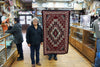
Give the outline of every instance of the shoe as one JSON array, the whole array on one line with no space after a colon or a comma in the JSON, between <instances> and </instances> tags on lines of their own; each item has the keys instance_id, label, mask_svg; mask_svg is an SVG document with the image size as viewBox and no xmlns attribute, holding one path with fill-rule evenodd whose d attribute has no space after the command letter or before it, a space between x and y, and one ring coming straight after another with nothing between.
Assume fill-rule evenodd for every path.
<instances>
[{"instance_id":1,"label":"shoe","mask_svg":"<svg viewBox=\"0 0 100 67\"><path fill-rule=\"evenodd\" d=\"M19 57L18 56L17 61L25 60L23 58Z\"/></svg>"},{"instance_id":2,"label":"shoe","mask_svg":"<svg viewBox=\"0 0 100 67\"><path fill-rule=\"evenodd\" d=\"M35 67L35 64L32 64L32 67Z\"/></svg>"},{"instance_id":3,"label":"shoe","mask_svg":"<svg viewBox=\"0 0 100 67\"><path fill-rule=\"evenodd\" d=\"M39 63L36 64L40 66L41 66L41 65L40 61Z\"/></svg>"},{"instance_id":4,"label":"shoe","mask_svg":"<svg viewBox=\"0 0 100 67\"><path fill-rule=\"evenodd\" d=\"M47 55L49 56L48 60L51 60L52 58L52 54L49 54L51 55Z\"/></svg>"},{"instance_id":5,"label":"shoe","mask_svg":"<svg viewBox=\"0 0 100 67\"><path fill-rule=\"evenodd\" d=\"M54 57L54 60L57 60L57 57Z\"/></svg>"},{"instance_id":6,"label":"shoe","mask_svg":"<svg viewBox=\"0 0 100 67\"><path fill-rule=\"evenodd\" d=\"M51 60L52 57L49 57L48 60Z\"/></svg>"}]
</instances>

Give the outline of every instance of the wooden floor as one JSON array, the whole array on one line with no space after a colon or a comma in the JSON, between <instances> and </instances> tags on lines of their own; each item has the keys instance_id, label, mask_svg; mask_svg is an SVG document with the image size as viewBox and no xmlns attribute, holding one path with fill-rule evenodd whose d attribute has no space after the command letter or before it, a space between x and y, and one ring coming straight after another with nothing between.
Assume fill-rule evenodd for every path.
<instances>
[{"instance_id":1,"label":"wooden floor","mask_svg":"<svg viewBox=\"0 0 100 67\"><path fill-rule=\"evenodd\" d=\"M43 45L41 45L40 52L40 61L42 65L43 66L35 66L38 67L92 67L90 62L87 60L77 51L70 45L69 47L69 51L68 54L60 55L56 56L58 57L58 60L56 61L52 59L53 60L48 60L48 56L44 56L43 53ZM25 38L25 34L23 34L24 36L23 48L24 54L24 60L22 61L15 61L12 65L11 67L31 67L30 53L30 49L27 45Z\"/></svg>"}]
</instances>

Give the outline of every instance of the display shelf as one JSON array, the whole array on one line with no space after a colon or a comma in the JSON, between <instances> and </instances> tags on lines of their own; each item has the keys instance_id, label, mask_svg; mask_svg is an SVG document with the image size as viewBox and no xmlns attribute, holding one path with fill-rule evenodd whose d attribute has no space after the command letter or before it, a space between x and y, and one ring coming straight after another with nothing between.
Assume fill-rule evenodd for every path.
<instances>
[{"instance_id":1,"label":"display shelf","mask_svg":"<svg viewBox=\"0 0 100 67\"><path fill-rule=\"evenodd\" d=\"M1 45L0 45L0 52L6 47Z\"/></svg>"},{"instance_id":2,"label":"display shelf","mask_svg":"<svg viewBox=\"0 0 100 67\"><path fill-rule=\"evenodd\" d=\"M0 66L2 67L2 65L6 62L6 58L5 45L5 39L1 39L0 42Z\"/></svg>"},{"instance_id":3,"label":"display shelf","mask_svg":"<svg viewBox=\"0 0 100 67\"><path fill-rule=\"evenodd\" d=\"M11 34L10 36L6 38L6 42L7 52L7 59L9 59L9 58L16 50L16 46L13 41L13 36Z\"/></svg>"},{"instance_id":4,"label":"display shelf","mask_svg":"<svg viewBox=\"0 0 100 67\"><path fill-rule=\"evenodd\" d=\"M82 36L83 34L84 33L76 32L77 34Z\"/></svg>"},{"instance_id":5,"label":"display shelf","mask_svg":"<svg viewBox=\"0 0 100 67\"><path fill-rule=\"evenodd\" d=\"M96 41L96 39L91 37L88 38L94 41Z\"/></svg>"},{"instance_id":6,"label":"display shelf","mask_svg":"<svg viewBox=\"0 0 100 67\"><path fill-rule=\"evenodd\" d=\"M0 50L0 67L3 67L3 65L6 61L6 56L5 47L4 50L3 48L1 52Z\"/></svg>"},{"instance_id":7,"label":"display shelf","mask_svg":"<svg viewBox=\"0 0 100 67\"><path fill-rule=\"evenodd\" d=\"M79 38L71 37L73 38L79 42L82 43L82 39L81 41Z\"/></svg>"},{"instance_id":8,"label":"display shelf","mask_svg":"<svg viewBox=\"0 0 100 67\"><path fill-rule=\"evenodd\" d=\"M14 42L13 42L13 36L11 34L8 34L6 33L5 35L2 35L2 37L0 39L1 42L0 42L0 67L10 67L11 63L13 62L14 59L17 59L15 57L17 57L18 54L16 53L17 50L16 48L16 45L14 44ZM11 57L13 57L13 55L14 55L13 61ZM12 61L11 60L12 60ZM9 63L9 64L8 64Z\"/></svg>"},{"instance_id":9,"label":"display shelf","mask_svg":"<svg viewBox=\"0 0 100 67\"><path fill-rule=\"evenodd\" d=\"M70 44L74 47L82 54L91 62L94 63L94 61L96 50L96 38L92 35L95 33L91 30L93 29L89 29L79 26L78 26L74 25L76 26L71 26L70 29L70 36L69 40Z\"/></svg>"},{"instance_id":10,"label":"display shelf","mask_svg":"<svg viewBox=\"0 0 100 67\"><path fill-rule=\"evenodd\" d=\"M78 40L82 40L82 36L83 34L79 32L75 32L75 36L76 36Z\"/></svg>"},{"instance_id":11,"label":"display shelf","mask_svg":"<svg viewBox=\"0 0 100 67\"><path fill-rule=\"evenodd\" d=\"M7 49L7 59L9 59L16 50L17 49L12 49L14 48L10 49Z\"/></svg>"}]
</instances>

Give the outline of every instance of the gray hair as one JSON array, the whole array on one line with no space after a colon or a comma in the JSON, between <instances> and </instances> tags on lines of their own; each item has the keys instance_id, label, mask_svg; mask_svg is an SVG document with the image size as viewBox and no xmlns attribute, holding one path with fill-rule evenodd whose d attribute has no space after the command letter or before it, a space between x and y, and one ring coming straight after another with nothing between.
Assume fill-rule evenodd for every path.
<instances>
[{"instance_id":1,"label":"gray hair","mask_svg":"<svg viewBox=\"0 0 100 67\"><path fill-rule=\"evenodd\" d=\"M32 24L35 19L38 21L39 24L39 19L36 17L35 17L31 20Z\"/></svg>"}]
</instances>

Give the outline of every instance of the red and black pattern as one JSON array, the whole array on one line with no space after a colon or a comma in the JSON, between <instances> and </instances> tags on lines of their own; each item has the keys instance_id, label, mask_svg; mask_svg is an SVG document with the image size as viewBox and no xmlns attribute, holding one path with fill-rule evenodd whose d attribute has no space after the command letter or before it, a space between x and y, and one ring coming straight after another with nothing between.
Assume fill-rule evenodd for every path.
<instances>
[{"instance_id":1,"label":"red and black pattern","mask_svg":"<svg viewBox=\"0 0 100 67\"><path fill-rule=\"evenodd\" d=\"M44 54L53 54L51 53L56 54L64 54L68 52L68 44L69 38L68 40L69 36L69 20L70 12L68 11L52 11L44 10L43 12L42 10L43 16L43 23L44 37Z\"/></svg>"}]
</instances>

